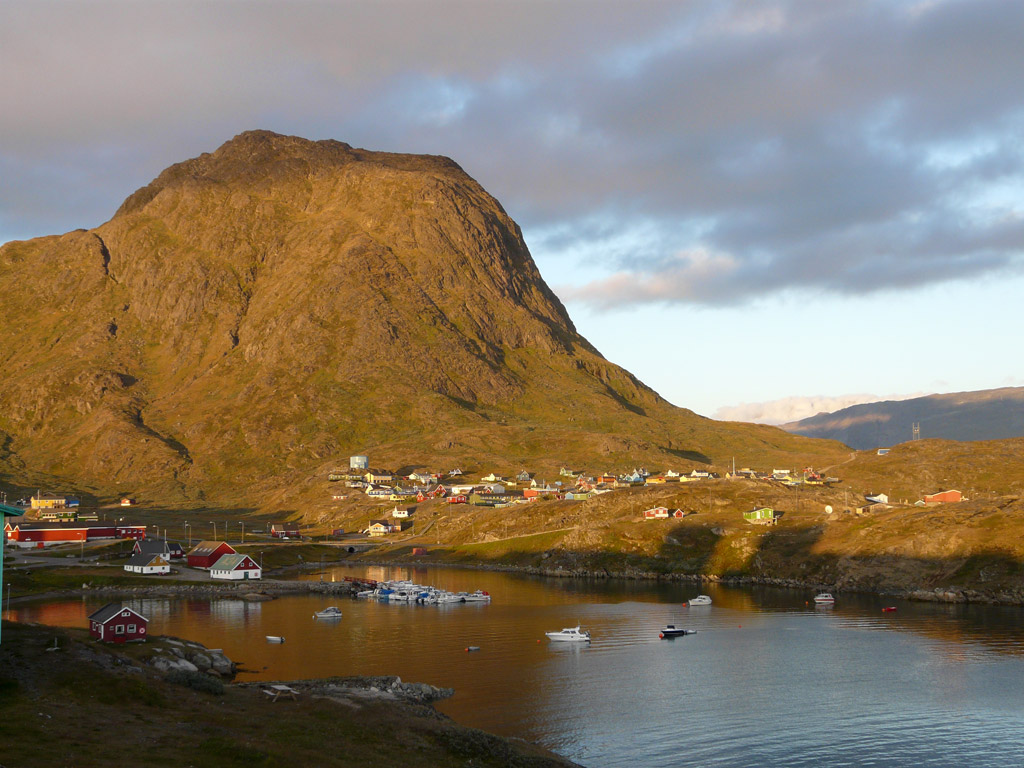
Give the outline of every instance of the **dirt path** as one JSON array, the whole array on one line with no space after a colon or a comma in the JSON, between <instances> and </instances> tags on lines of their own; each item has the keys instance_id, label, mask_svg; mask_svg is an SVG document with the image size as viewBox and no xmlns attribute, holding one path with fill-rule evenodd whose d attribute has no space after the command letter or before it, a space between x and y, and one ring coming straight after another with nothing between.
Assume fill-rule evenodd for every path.
<instances>
[{"instance_id":1,"label":"dirt path","mask_svg":"<svg viewBox=\"0 0 1024 768\"><path fill-rule=\"evenodd\" d=\"M856 452L851 452L849 458L842 462L822 468L819 472L823 474L836 467L844 465L849 463L853 461L856 457Z\"/></svg>"}]
</instances>

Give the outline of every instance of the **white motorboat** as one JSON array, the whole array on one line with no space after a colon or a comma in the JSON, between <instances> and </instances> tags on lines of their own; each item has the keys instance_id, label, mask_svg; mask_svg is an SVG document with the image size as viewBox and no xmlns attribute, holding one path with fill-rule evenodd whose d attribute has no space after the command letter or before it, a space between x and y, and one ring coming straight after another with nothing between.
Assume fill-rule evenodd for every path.
<instances>
[{"instance_id":1,"label":"white motorboat","mask_svg":"<svg viewBox=\"0 0 1024 768\"><path fill-rule=\"evenodd\" d=\"M461 592L455 594L464 602L490 602L491 596L485 591L481 590L477 590L471 593Z\"/></svg>"},{"instance_id":2,"label":"white motorboat","mask_svg":"<svg viewBox=\"0 0 1024 768\"><path fill-rule=\"evenodd\" d=\"M320 611L315 612L313 616L317 619L337 619L342 617L342 612L337 606L331 606Z\"/></svg>"},{"instance_id":3,"label":"white motorboat","mask_svg":"<svg viewBox=\"0 0 1024 768\"><path fill-rule=\"evenodd\" d=\"M709 596L705 595L699 595L694 598L689 600L687 604L690 606L706 606L712 604L712 600Z\"/></svg>"},{"instance_id":4,"label":"white motorboat","mask_svg":"<svg viewBox=\"0 0 1024 768\"><path fill-rule=\"evenodd\" d=\"M823 592L815 596L814 601L816 605L829 605L834 604L835 600L832 594Z\"/></svg>"},{"instance_id":5,"label":"white motorboat","mask_svg":"<svg viewBox=\"0 0 1024 768\"><path fill-rule=\"evenodd\" d=\"M284 643L286 639L282 636L272 636L268 635L265 640L269 643Z\"/></svg>"},{"instance_id":6,"label":"white motorboat","mask_svg":"<svg viewBox=\"0 0 1024 768\"><path fill-rule=\"evenodd\" d=\"M576 627L568 628L564 628L559 631L545 632L546 636L552 641L573 642L590 642L591 639L589 631L582 630L578 624Z\"/></svg>"}]
</instances>

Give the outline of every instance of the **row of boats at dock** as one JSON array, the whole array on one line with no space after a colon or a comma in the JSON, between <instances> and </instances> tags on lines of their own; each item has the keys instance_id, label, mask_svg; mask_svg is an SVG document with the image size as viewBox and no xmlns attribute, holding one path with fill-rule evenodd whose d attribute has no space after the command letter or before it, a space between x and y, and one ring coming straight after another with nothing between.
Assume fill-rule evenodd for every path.
<instances>
[{"instance_id":1,"label":"row of boats at dock","mask_svg":"<svg viewBox=\"0 0 1024 768\"><path fill-rule=\"evenodd\" d=\"M371 589L363 590L356 593L357 598L374 600L390 603L411 603L427 605L474 603L489 603L492 599L488 592L481 590L470 592L463 591L453 592L431 586L420 585L406 581L391 581L379 583Z\"/></svg>"}]
</instances>

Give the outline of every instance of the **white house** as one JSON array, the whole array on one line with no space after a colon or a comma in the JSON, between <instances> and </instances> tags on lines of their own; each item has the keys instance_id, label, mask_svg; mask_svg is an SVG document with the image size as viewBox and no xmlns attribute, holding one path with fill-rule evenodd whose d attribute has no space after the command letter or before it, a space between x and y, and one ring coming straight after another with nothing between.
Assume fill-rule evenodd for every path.
<instances>
[{"instance_id":1,"label":"white house","mask_svg":"<svg viewBox=\"0 0 1024 768\"><path fill-rule=\"evenodd\" d=\"M124 565L124 570L128 572L150 575L152 574L163 575L170 573L170 563L166 556L162 554L138 554L131 557Z\"/></svg>"},{"instance_id":2,"label":"white house","mask_svg":"<svg viewBox=\"0 0 1024 768\"><path fill-rule=\"evenodd\" d=\"M410 508L406 507L402 507L396 506L392 511L391 515L395 518L410 518Z\"/></svg>"},{"instance_id":3,"label":"white house","mask_svg":"<svg viewBox=\"0 0 1024 768\"><path fill-rule=\"evenodd\" d=\"M881 493L876 494L865 495L867 501L875 503L885 504L889 504L889 498L887 494Z\"/></svg>"},{"instance_id":4,"label":"white house","mask_svg":"<svg viewBox=\"0 0 1024 768\"><path fill-rule=\"evenodd\" d=\"M262 574L260 566L248 555L242 554L230 554L221 556L210 570L210 578L228 580L246 580L261 579Z\"/></svg>"}]
</instances>

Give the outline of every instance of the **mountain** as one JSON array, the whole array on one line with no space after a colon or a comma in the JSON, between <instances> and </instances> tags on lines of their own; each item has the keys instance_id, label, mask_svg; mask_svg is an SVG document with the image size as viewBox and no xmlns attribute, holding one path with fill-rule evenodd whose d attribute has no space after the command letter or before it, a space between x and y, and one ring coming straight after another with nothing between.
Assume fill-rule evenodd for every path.
<instances>
[{"instance_id":1,"label":"mountain","mask_svg":"<svg viewBox=\"0 0 1024 768\"><path fill-rule=\"evenodd\" d=\"M899 401L884 401L853 406L782 425L783 429L801 435L837 440L859 450L895 445L913 439L913 424L919 424L921 438L974 441L1024 437L1024 387L932 395Z\"/></svg>"},{"instance_id":2,"label":"mountain","mask_svg":"<svg viewBox=\"0 0 1024 768\"><path fill-rule=\"evenodd\" d=\"M5 244L0 252L0 469L8 483L74 489L104 497L126 492L171 505L207 502L259 506L296 502L310 483L353 454L369 454L373 464L396 467L499 466L584 464L597 470L636 463L675 464L731 460L799 465L841 454L841 446L808 440L771 427L714 422L672 405L601 354L578 333L561 302L543 281L516 225L495 199L449 158L369 152L335 141L316 141L256 131L241 134L213 152L172 166L126 199L111 220L93 229Z\"/></svg>"}]
</instances>

